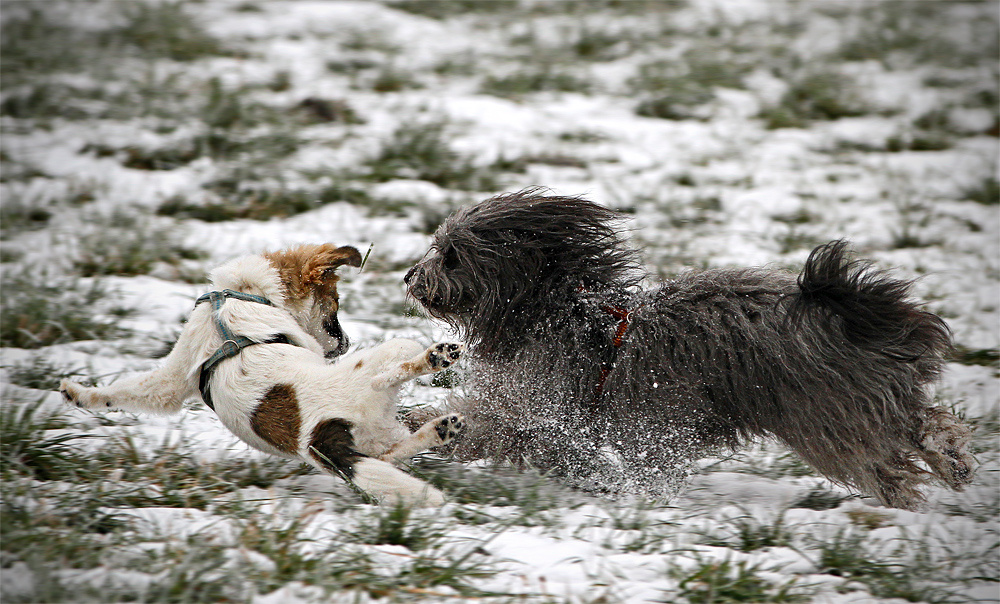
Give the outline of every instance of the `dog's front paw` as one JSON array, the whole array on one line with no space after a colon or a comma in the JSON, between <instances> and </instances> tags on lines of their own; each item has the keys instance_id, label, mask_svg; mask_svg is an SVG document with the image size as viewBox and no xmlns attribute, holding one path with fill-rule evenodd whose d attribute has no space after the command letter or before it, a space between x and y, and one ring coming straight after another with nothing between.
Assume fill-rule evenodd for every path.
<instances>
[{"instance_id":1,"label":"dog's front paw","mask_svg":"<svg viewBox=\"0 0 1000 604\"><path fill-rule=\"evenodd\" d=\"M461 358L465 347L462 343L438 343L431 346L426 352L428 365L432 371L439 371L448 367Z\"/></svg>"},{"instance_id":2,"label":"dog's front paw","mask_svg":"<svg viewBox=\"0 0 1000 604\"><path fill-rule=\"evenodd\" d=\"M59 391L63 398L66 402L79 408L89 409L110 408L114 405L105 397L98 397L91 389L71 381L63 379L60 384Z\"/></svg>"},{"instance_id":3,"label":"dog's front paw","mask_svg":"<svg viewBox=\"0 0 1000 604\"><path fill-rule=\"evenodd\" d=\"M454 413L448 415L442 416L433 420L434 429L441 442L437 446L449 444L465 429L465 418L460 414Z\"/></svg>"}]
</instances>

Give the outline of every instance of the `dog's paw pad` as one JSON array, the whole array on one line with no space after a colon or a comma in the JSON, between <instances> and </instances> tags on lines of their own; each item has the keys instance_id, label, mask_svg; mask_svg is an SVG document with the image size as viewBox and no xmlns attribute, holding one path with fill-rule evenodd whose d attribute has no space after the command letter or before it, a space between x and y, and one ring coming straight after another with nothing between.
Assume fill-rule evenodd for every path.
<instances>
[{"instance_id":1,"label":"dog's paw pad","mask_svg":"<svg viewBox=\"0 0 1000 604\"><path fill-rule=\"evenodd\" d=\"M463 343L437 343L427 350L427 361L433 371L438 371L448 367L461 358L465 347Z\"/></svg>"},{"instance_id":2,"label":"dog's paw pad","mask_svg":"<svg viewBox=\"0 0 1000 604\"><path fill-rule=\"evenodd\" d=\"M465 426L465 418L460 414L451 414L442 417L435 420L435 430L440 440L442 445L450 443L456 437L461 433Z\"/></svg>"}]
</instances>

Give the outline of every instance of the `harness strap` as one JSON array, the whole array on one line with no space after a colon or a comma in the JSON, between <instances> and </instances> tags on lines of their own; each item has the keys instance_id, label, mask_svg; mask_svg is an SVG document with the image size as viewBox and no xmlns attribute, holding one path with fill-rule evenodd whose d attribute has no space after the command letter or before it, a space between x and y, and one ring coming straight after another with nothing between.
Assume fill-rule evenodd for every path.
<instances>
[{"instance_id":1,"label":"harness strap","mask_svg":"<svg viewBox=\"0 0 1000 604\"><path fill-rule=\"evenodd\" d=\"M209 381L216 367L221 361L236 356L245 348L254 344L293 343L283 334L278 334L262 342L257 342L246 337L234 334L218 316L218 312L227 299L231 298L273 306L271 302L266 298L225 288L222 292L214 291L206 293L196 300L196 306L203 302L209 302L212 307L212 311L216 318L215 325L219 335L223 338L223 343L218 350L209 357L201 366L199 378L199 390L204 401L209 408L215 410L208 386Z\"/></svg>"},{"instance_id":2,"label":"harness strap","mask_svg":"<svg viewBox=\"0 0 1000 604\"><path fill-rule=\"evenodd\" d=\"M284 334L279 334L261 342L255 342L239 335L238 340L227 340L220 349L202 365L199 378L199 390L203 400L210 409L215 410L208 385L215 368L219 362L237 355L242 349L254 344L273 344L277 343L293 344ZM228 353L222 356L223 351Z\"/></svg>"},{"instance_id":3,"label":"harness strap","mask_svg":"<svg viewBox=\"0 0 1000 604\"><path fill-rule=\"evenodd\" d=\"M273 307L273 303L268 299L264 297L229 289L225 289L220 292L216 291L209 292L199 297L196 301L196 305L203 302L212 301L213 305L213 309L217 310L225 299L230 298L259 303Z\"/></svg>"},{"instance_id":4,"label":"harness strap","mask_svg":"<svg viewBox=\"0 0 1000 604\"><path fill-rule=\"evenodd\" d=\"M624 336L631 322L631 311L623 308L606 305L602 305L600 309L619 320L612 342L616 352L622 346ZM606 380L614 364L614 359L602 362L601 371L597 384L595 388L594 399L595 404L602 395Z\"/></svg>"}]
</instances>

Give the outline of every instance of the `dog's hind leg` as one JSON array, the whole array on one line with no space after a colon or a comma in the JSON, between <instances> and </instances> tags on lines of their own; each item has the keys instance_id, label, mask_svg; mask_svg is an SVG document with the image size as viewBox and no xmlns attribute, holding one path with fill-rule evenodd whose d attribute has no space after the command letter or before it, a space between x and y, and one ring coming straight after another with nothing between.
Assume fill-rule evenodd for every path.
<instances>
[{"instance_id":1,"label":"dog's hind leg","mask_svg":"<svg viewBox=\"0 0 1000 604\"><path fill-rule=\"evenodd\" d=\"M396 443L378 459L390 462L409 458L418 453L427 449L448 444L461 433L465 426L464 416L456 413L452 413L429 421L405 439Z\"/></svg>"},{"instance_id":2,"label":"dog's hind leg","mask_svg":"<svg viewBox=\"0 0 1000 604\"><path fill-rule=\"evenodd\" d=\"M373 378L371 384L373 389L381 391L401 384L419 376L440 371L448 367L461 358L465 346L460 343L437 343L427 349L411 359L390 367Z\"/></svg>"},{"instance_id":3,"label":"dog's hind leg","mask_svg":"<svg viewBox=\"0 0 1000 604\"><path fill-rule=\"evenodd\" d=\"M968 445L972 437L972 430L951 413L939 406L928 409L921 431L918 452L937 477L953 489L959 490L972 480L976 461L968 450Z\"/></svg>"},{"instance_id":4,"label":"dog's hind leg","mask_svg":"<svg viewBox=\"0 0 1000 604\"><path fill-rule=\"evenodd\" d=\"M411 505L435 506L444 503L444 496L439 490L421 480L402 471L386 461L365 456L356 450L351 432L352 424L344 419L331 418L320 422L313 430L307 449L302 457L317 468L337 475L381 502L390 501Z\"/></svg>"},{"instance_id":5,"label":"dog's hind leg","mask_svg":"<svg viewBox=\"0 0 1000 604\"><path fill-rule=\"evenodd\" d=\"M410 475L387 462L372 458L366 458L359 461L354 468L353 483L359 488L372 495L382 503L401 503L407 505L432 507L442 505L445 501L443 493L436 488L420 479Z\"/></svg>"}]
</instances>

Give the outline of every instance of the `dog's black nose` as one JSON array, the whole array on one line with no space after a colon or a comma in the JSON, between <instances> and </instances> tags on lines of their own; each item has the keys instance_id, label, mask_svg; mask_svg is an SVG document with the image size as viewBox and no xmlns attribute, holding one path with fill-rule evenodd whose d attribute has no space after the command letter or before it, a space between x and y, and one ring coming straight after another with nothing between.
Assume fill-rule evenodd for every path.
<instances>
[{"instance_id":1,"label":"dog's black nose","mask_svg":"<svg viewBox=\"0 0 1000 604\"><path fill-rule=\"evenodd\" d=\"M407 272L403 279L404 283L408 285L410 281L416 270L416 266L414 266Z\"/></svg>"}]
</instances>

